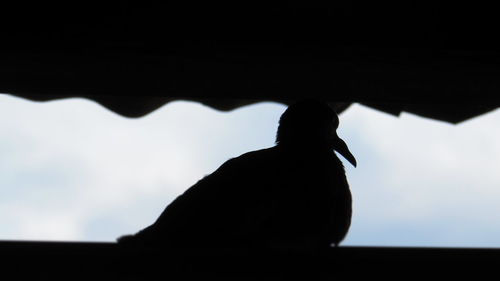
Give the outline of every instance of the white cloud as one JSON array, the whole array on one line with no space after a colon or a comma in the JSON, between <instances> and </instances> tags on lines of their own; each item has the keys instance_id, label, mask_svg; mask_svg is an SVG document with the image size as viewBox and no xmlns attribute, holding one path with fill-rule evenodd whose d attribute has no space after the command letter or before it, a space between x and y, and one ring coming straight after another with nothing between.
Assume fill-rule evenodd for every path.
<instances>
[{"instance_id":1,"label":"white cloud","mask_svg":"<svg viewBox=\"0 0 500 281\"><path fill-rule=\"evenodd\" d=\"M357 206L352 233L358 233L349 237L348 243L357 244L372 244L381 241L388 245L402 245L455 246L494 246L492 238L498 235L500 223L496 216L500 209L497 203L500 199L500 175L496 170L497 162L500 157L498 141L500 134L495 128L495 123L500 122L500 115L498 111L482 116L456 126L406 114L398 118L356 106L341 118L347 135L352 134L365 140L355 140L359 150L373 152L366 164L360 159L358 169L351 171L351 183ZM385 228L389 231L370 237L364 236L359 232L378 233ZM394 239L388 240L379 236L385 235Z\"/></svg>"}]
</instances>

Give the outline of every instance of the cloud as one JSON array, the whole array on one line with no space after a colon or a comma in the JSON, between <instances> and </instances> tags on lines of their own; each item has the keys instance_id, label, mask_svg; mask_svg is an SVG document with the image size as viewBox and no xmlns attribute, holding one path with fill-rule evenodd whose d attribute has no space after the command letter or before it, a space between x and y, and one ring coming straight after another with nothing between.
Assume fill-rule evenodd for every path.
<instances>
[{"instance_id":1,"label":"cloud","mask_svg":"<svg viewBox=\"0 0 500 281\"><path fill-rule=\"evenodd\" d=\"M497 143L500 133L495 130L495 124L500 121L500 113L496 111L456 126L406 114L397 118L358 106L354 106L342 118L342 126L347 139L354 138L352 151L362 151L358 169L349 171L351 184L356 202L355 218L348 244L358 244L440 246L484 246L493 247L492 242L500 230L500 221L496 217L500 207L497 203L500 198L500 176L497 172L497 160L500 156L500 147Z\"/></svg>"}]
</instances>

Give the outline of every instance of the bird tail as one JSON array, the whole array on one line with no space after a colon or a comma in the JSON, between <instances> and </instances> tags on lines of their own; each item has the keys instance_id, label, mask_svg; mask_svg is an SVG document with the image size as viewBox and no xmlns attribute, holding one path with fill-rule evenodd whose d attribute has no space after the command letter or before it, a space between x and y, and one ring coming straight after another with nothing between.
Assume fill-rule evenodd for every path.
<instances>
[{"instance_id":1,"label":"bird tail","mask_svg":"<svg viewBox=\"0 0 500 281\"><path fill-rule=\"evenodd\" d=\"M117 239L117 243L124 246L134 246L139 244L138 241L137 237L134 235L125 235L118 238Z\"/></svg>"}]
</instances>

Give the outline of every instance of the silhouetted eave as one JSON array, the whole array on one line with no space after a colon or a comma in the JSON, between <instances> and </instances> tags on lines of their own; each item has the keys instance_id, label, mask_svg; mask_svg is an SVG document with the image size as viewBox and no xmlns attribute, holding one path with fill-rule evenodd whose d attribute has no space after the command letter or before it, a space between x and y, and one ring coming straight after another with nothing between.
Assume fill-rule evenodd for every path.
<instances>
[{"instance_id":1,"label":"silhouetted eave","mask_svg":"<svg viewBox=\"0 0 500 281\"><path fill-rule=\"evenodd\" d=\"M351 1L298 4L292 1L286 3L252 2L252 5L232 1L218 1L198 5L139 1L88 2L84 5L70 2L45 1L34 5L8 3L3 9L5 16L0 19L3 43L0 47L0 92L40 101L71 97L89 98L124 116L141 117L173 100L195 100L221 110L229 110L260 101L273 101L285 103L304 97L314 97L341 104L339 110L352 103L359 103L393 114L408 112L435 119L457 123L499 107L500 73L500 45L494 40L498 19L493 6L448 1L373 3L359 3Z\"/></svg>"}]
</instances>

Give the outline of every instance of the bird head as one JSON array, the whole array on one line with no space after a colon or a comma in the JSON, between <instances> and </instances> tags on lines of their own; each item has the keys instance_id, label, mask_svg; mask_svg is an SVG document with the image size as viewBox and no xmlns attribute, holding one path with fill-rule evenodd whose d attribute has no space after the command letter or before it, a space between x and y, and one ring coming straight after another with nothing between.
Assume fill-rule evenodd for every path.
<instances>
[{"instance_id":1,"label":"bird head","mask_svg":"<svg viewBox=\"0 0 500 281\"><path fill-rule=\"evenodd\" d=\"M356 160L348 148L346 144L338 135L336 131L339 125L339 118L333 109L325 103L316 100L307 99L298 102L289 106L280 118L276 139L276 145L292 147L302 149L333 149L340 154L354 166L358 165Z\"/></svg>"}]
</instances>

